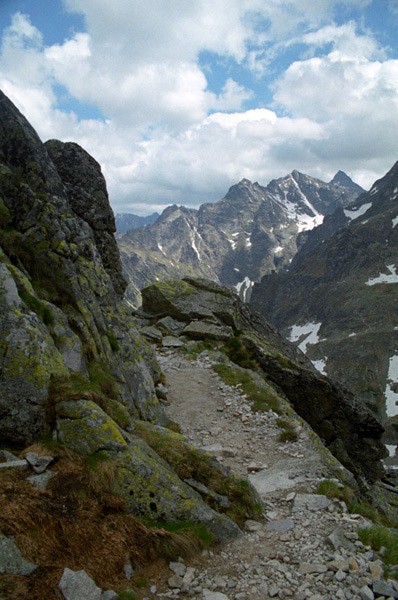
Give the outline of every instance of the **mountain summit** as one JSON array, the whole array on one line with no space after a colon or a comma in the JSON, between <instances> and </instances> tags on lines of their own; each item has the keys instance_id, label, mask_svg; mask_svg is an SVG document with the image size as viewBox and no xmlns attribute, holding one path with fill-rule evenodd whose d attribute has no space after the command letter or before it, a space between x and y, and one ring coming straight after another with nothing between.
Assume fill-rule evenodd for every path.
<instances>
[{"instance_id":1,"label":"mountain summit","mask_svg":"<svg viewBox=\"0 0 398 600\"><path fill-rule=\"evenodd\" d=\"M347 174L340 170L339 170L330 182L331 185L338 185L349 190L354 193L358 194L358 195L364 192L363 188L362 188L351 179Z\"/></svg>"},{"instance_id":2,"label":"mountain summit","mask_svg":"<svg viewBox=\"0 0 398 600\"><path fill-rule=\"evenodd\" d=\"M197 210L174 206L168 207L154 224L128 232L118 238L124 270L129 280L128 298L132 305L138 305L140 301L139 289L154 281L185 276L198 276L207 278L236 289L244 300L249 300L252 282L259 281L264 274L285 269L289 265L301 244L307 239L304 234L323 222L324 216L332 213L336 208L349 206L363 190L354 184L347 175L336 176L338 183L327 183L293 170L289 175L272 181L265 187L256 182L244 179L230 188L224 198L217 202L204 204Z\"/></svg>"}]
</instances>

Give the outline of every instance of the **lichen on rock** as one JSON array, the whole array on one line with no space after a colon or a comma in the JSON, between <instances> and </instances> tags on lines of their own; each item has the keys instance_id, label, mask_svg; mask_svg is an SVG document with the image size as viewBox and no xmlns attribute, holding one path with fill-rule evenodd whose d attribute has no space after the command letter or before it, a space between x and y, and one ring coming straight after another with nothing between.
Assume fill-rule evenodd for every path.
<instances>
[{"instance_id":1,"label":"lichen on rock","mask_svg":"<svg viewBox=\"0 0 398 600\"><path fill-rule=\"evenodd\" d=\"M44 145L27 121L4 95L0 93L0 164L0 237L2 273L3 309L0 319L2 338L1 354L4 370L2 382L6 418L0 428L0 437L16 442L12 427L18 428L18 442L30 443L35 435L47 427L46 406L50 378L73 372L90 372L89 366L92 361L107 363L121 400L134 417L166 422L156 397L154 383L161 375L150 346L140 335L123 302L122 295L125 288L118 251L113 234L115 227L105 183L98 163L76 144L66 144L52 140ZM23 425L13 423L19 419Z\"/></svg>"}]
</instances>

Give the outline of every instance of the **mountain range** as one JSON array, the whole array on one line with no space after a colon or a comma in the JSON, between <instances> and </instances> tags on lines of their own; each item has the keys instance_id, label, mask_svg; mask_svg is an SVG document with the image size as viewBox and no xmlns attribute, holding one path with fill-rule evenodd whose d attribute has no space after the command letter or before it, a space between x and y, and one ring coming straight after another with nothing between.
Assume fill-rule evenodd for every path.
<instances>
[{"instance_id":1,"label":"mountain range","mask_svg":"<svg viewBox=\"0 0 398 600\"><path fill-rule=\"evenodd\" d=\"M203 277L236 289L242 299L248 302L253 282L260 280L265 273L287 269L299 249L307 240L309 232L337 209L349 207L363 190L340 170L329 184L296 171L272 181L265 187L245 179L230 188L225 197L218 202L201 205L198 210L175 205L169 206L153 224L117 236L123 267L128 280L127 298L133 307L140 304L140 289L154 281L185 276Z\"/></svg>"}]
</instances>

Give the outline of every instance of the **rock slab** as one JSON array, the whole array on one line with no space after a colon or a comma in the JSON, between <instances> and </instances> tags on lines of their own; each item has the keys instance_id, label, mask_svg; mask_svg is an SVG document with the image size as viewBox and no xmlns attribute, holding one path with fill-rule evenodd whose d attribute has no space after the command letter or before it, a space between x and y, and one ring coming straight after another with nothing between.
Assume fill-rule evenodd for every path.
<instances>
[{"instance_id":1,"label":"rock slab","mask_svg":"<svg viewBox=\"0 0 398 600\"><path fill-rule=\"evenodd\" d=\"M97 587L95 583L87 574L84 570L77 571L73 571L67 568L65 568L61 579L59 585L60 590L66 600L101 600L101 589Z\"/></svg>"}]
</instances>

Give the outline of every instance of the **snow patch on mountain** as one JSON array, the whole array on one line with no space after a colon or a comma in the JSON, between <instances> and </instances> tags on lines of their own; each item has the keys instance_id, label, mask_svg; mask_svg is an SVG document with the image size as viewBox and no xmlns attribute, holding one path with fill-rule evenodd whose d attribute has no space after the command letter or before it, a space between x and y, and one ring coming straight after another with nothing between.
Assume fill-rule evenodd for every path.
<instances>
[{"instance_id":1,"label":"snow patch on mountain","mask_svg":"<svg viewBox=\"0 0 398 600\"><path fill-rule=\"evenodd\" d=\"M397 447L396 445L390 445L386 444L386 448L389 454L389 457L394 457Z\"/></svg>"},{"instance_id":2,"label":"snow patch on mountain","mask_svg":"<svg viewBox=\"0 0 398 600\"><path fill-rule=\"evenodd\" d=\"M346 217L352 220L353 220L363 215L372 205L372 203L365 203L357 209L350 210L346 209L344 209L344 213Z\"/></svg>"},{"instance_id":3,"label":"snow patch on mountain","mask_svg":"<svg viewBox=\"0 0 398 600\"><path fill-rule=\"evenodd\" d=\"M201 256L196 245L195 241L195 237L197 234L200 238L200 236L197 231L196 227L193 227L193 232L191 240L191 245L194 250L195 251L199 261L201 261Z\"/></svg>"},{"instance_id":4,"label":"snow patch on mountain","mask_svg":"<svg viewBox=\"0 0 398 600\"><path fill-rule=\"evenodd\" d=\"M289 341L294 342L298 341L301 337L306 336L302 342L298 346L301 351L305 353L307 349L307 345L312 344L317 344L320 340L318 334L320 328L323 323L308 323L302 326L298 325L293 325L290 332Z\"/></svg>"},{"instance_id":5,"label":"snow patch on mountain","mask_svg":"<svg viewBox=\"0 0 398 600\"><path fill-rule=\"evenodd\" d=\"M386 267L390 272L390 274L385 274L381 273L378 277L370 279L364 284L370 286L382 283L392 284L394 283L398 283L398 275L396 271L395 265L387 265Z\"/></svg>"},{"instance_id":6,"label":"snow patch on mountain","mask_svg":"<svg viewBox=\"0 0 398 600\"><path fill-rule=\"evenodd\" d=\"M389 368L387 378L387 383L385 392L386 404L386 412L388 417L393 417L398 415L398 392L396 391L398 382L398 355L395 355L389 358Z\"/></svg>"},{"instance_id":7,"label":"snow patch on mountain","mask_svg":"<svg viewBox=\"0 0 398 600\"><path fill-rule=\"evenodd\" d=\"M326 375L327 375L326 370L326 359L325 358L323 359L316 360L311 362L314 366L321 374Z\"/></svg>"},{"instance_id":8,"label":"snow patch on mountain","mask_svg":"<svg viewBox=\"0 0 398 600\"><path fill-rule=\"evenodd\" d=\"M322 224L324 219L324 215L320 214L312 205L300 190L300 194L305 200L304 204L308 208L308 212L303 212L303 208L297 204L288 200L286 191L284 191L284 198L276 197L274 195L274 198L282 208L286 214L287 219L296 221L299 232L313 229L315 227ZM309 212L313 214L308 214Z\"/></svg>"},{"instance_id":9,"label":"snow patch on mountain","mask_svg":"<svg viewBox=\"0 0 398 600\"><path fill-rule=\"evenodd\" d=\"M254 284L254 282L252 281L246 276L243 281L240 282L234 286L237 291L237 293L242 301L247 303L250 299L251 294L251 290Z\"/></svg>"},{"instance_id":10,"label":"snow patch on mountain","mask_svg":"<svg viewBox=\"0 0 398 600\"><path fill-rule=\"evenodd\" d=\"M398 223L398 216L393 219L392 220L392 225L394 229L395 227Z\"/></svg>"}]
</instances>

